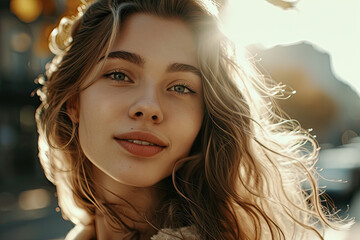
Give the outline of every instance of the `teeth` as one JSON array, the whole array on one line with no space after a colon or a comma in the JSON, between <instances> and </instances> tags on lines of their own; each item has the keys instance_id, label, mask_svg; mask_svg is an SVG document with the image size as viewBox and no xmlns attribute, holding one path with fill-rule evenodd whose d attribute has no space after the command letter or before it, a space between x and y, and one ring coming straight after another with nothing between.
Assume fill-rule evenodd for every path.
<instances>
[{"instance_id":1,"label":"teeth","mask_svg":"<svg viewBox=\"0 0 360 240\"><path fill-rule=\"evenodd\" d=\"M137 144L147 146L155 146L155 144L149 142L138 140L129 140L131 139L127 140L127 141Z\"/></svg>"}]
</instances>

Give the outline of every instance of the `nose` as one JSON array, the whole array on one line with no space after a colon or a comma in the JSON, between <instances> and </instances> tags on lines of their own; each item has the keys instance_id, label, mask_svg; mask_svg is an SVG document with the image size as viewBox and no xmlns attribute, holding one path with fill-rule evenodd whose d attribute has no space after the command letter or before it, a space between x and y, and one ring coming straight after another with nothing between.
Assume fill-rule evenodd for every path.
<instances>
[{"instance_id":1,"label":"nose","mask_svg":"<svg viewBox=\"0 0 360 240\"><path fill-rule=\"evenodd\" d=\"M154 123L161 123L163 120L163 113L160 106L158 99L154 96L156 94L151 94L153 96L149 96L150 94L147 94L147 96L143 96L138 99L137 100L129 109L129 117L135 120L141 120L148 121Z\"/></svg>"}]
</instances>

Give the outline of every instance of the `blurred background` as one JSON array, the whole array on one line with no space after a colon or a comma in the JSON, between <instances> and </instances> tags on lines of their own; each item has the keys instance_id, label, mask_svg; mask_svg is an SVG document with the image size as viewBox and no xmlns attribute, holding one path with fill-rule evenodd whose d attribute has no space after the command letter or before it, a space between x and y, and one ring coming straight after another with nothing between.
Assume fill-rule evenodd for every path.
<instances>
[{"instance_id":1,"label":"blurred background","mask_svg":"<svg viewBox=\"0 0 360 240\"><path fill-rule=\"evenodd\" d=\"M359 96L360 82L358 71L360 64L360 1L355 0L341 1L315 0L288 1L272 0L228 0L222 11L225 33L240 45L246 46L251 58L255 58L259 68L265 76L270 76L276 81L285 84L297 93L286 100L278 100L281 107L293 118L298 119L304 129L311 129L321 147L320 158L317 165L324 179L320 179L320 186L327 186L327 192L333 199L340 211L340 216L360 217L360 100ZM34 91L39 87L33 80L45 71L45 65L53 56L48 49L48 36L61 17L75 14L81 0L0 0L0 190L0 239L62 239L73 225L62 219L57 203L54 186L46 180L38 159L36 124L34 118L35 111L40 102ZM360 232L357 224L349 233L330 232L325 239L355 239Z\"/></svg>"}]
</instances>

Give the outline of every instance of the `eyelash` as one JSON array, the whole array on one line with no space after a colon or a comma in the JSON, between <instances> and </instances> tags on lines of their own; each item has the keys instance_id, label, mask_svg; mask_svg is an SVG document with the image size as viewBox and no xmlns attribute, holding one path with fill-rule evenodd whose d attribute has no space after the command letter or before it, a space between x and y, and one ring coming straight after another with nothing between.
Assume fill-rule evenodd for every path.
<instances>
[{"instance_id":1,"label":"eyelash","mask_svg":"<svg viewBox=\"0 0 360 240\"><path fill-rule=\"evenodd\" d=\"M131 80L128 75L124 73L121 71L115 71L111 72L103 75L107 78L109 78L114 81L119 82L130 82ZM115 76L117 74L121 74L123 75L125 79L116 79ZM127 77L127 81L126 79Z\"/></svg>"},{"instance_id":2,"label":"eyelash","mask_svg":"<svg viewBox=\"0 0 360 240\"><path fill-rule=\"evenodd\" d=\"M169 88L167 89L169 90L176 87L180 86L186 88L183 90L188 92L178 92L174 90L176 89L172 90L170 91L172 91L176 94L182 95L193 94L196 92L194 91L190 88L188 84L184 83L179 83L181 84L176 84Z\"/></svg>"}]
</instances>

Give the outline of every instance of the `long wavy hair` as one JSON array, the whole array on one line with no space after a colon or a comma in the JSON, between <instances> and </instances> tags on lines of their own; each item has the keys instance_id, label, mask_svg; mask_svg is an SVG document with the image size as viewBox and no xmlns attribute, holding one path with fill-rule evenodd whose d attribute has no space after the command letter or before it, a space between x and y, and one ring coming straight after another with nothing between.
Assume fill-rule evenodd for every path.
<instances>
[{"instance_id":1,"label":"long wavy hair","mask_svg":"<svg viewBox=\"0 0 360 240\"><path fill-rule=\"evenodd\" d=\"M240 61L232 44L221 32L216 3L204 0L101 0L80 6L78 15L63 19L51 34L50 48L56 56L48 65L46 74L38 79L43 86L38 92L42 102L36 113L39 135L39 156L48 179L56 185L63 215L75 223L90 224L96 210L104 214L114 228L129 232L129 237L135 238L138 233L125 224L115 207L101 201L94 190L95 183L91 173L91 164L80 148L77 124L73 122L66 108L78 99L84 80L90 77L89 72L98 66L99 59L107 55L125 19L133 13L151 14L164 18L180 18L192 31L196 38L199 65L202 76L203 97L205 109L202 127L187 158L179 159L171 175L155 186L167 190L159 208L152 211L153 217L143 216L156 229L195 226L200 239L302 239L309 236L323 238L323 229L327 226L342 228L343 224L332 216L320 203L320 191L316 183L317 174L314 165L318 156L318 145L308 132L304 131L296 121L289 120L277 107L274 99L284 93L284 88L263 77L249 62Z\"/></svg>"}]
</instances>

